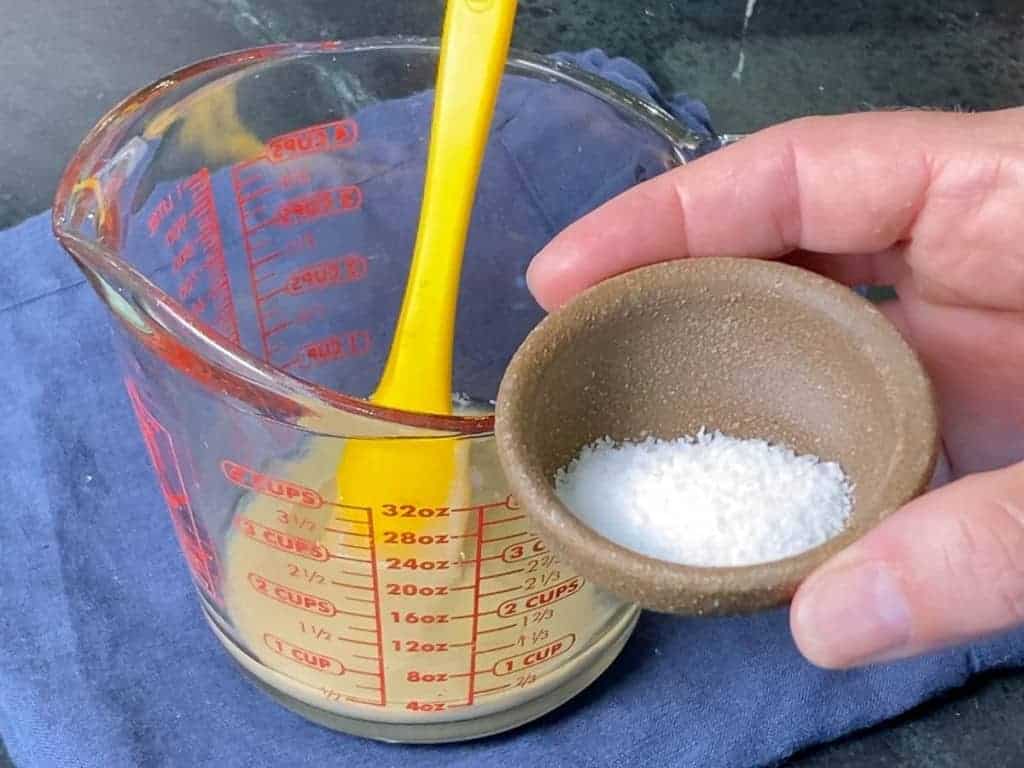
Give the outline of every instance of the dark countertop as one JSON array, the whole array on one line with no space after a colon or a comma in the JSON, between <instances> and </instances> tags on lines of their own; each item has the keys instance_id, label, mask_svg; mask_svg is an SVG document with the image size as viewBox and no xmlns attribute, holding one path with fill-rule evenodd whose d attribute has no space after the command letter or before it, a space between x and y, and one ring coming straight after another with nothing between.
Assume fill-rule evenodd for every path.
<instances>
[{"instance_id":1,"label":"dark countertop","mask_svg":"<svg viewBox=\"0 0 1024 768\"><path fill-rule=\"evenodd\" d=\"M535 51L570 50L598 46L613 54L630 56L651 70L662 85L705 99L719 130L738 134L798 115L899 106L987 109L1024 104L1024 0L836 0L818 5L794 0L757 0L745 35L741 34L748 0L522 0L515 45ZM332 39L391 34L438 34L443 0L177 0L168 4L125 0L0 0L0 72L6 73L0 99L0 228L49 207L58 175L80 138L116 100L173 68L220 51L279 40ZM889 724L812 751L785 763L799 768L1024 766L1024 674L1006 674L981 678L971 686ZM742 77L734 76L742 47L744 58ZM0 768L8 764L0 744Z\"/></svg>"}]
</instances>

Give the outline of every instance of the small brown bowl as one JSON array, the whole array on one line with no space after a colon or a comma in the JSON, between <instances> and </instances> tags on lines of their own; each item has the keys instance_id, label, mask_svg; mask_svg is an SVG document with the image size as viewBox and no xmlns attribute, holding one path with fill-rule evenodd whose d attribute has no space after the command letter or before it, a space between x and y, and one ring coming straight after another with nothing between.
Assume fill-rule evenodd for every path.
<instances>
[{"instance_id":1,"label":"small brown bowl","mask_svg":"<svg viewBox=\"0 0 1024 768\"><path fill-rule=\"evenodd\" d=\"M809 572L926 488L934 469L938 448L937 412L931 384L916 355L889 321L869 302L847 288L811 272L773 261L733 258L712 258L671 262L635 270L594 287L540 323L514 355L499 389L495 426L499 458L512 490L543 540L583 576L612 593L653 610L685 614L744 613L786 604ZM606 435L617 441L693 435L702 427L744 438L760 438L840 463L854 485L854 506L846 530L812 550L781 560L743 567L696 567L654 559L619 545L590 529L561 502L554 491L554 475L586 445Z\"/></svg>"}]
</instances>

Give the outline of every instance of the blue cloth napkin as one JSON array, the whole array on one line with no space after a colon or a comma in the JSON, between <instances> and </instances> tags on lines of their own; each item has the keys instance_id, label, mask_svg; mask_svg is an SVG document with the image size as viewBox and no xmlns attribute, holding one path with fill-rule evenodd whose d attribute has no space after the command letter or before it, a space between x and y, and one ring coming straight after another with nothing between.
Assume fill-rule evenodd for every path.
<instances>
[{"instance_id":1,"label":"blue cloth napkin","mask_svg":"<svg viewBox=\"0 0 1024 768\"><path fill-rule=\"evenodd\" d=\"M49 232L48 213L0 234L5 269L0 286L0 481L5 519L0 540L0 730L17 768L245 767L355 765L476 766L502 762L524 767L635 765L734 768L770 764L800 749L895 716L983 670L1024 665L1024 632L906 662L845 673L824 672L803 661L790 641L785 610L741 619L690 620L646 613L620 659L585 693L537 722L505 735L466 744L426 747L385 745L330 732L287 712L245 681L213 637L201 616L110 349L107 312ZM706 111L694 101L662 98L647 74L631 63L588 51L576 61L666 106L696 130L709 131Z\"/></svg>"}]
</instances>

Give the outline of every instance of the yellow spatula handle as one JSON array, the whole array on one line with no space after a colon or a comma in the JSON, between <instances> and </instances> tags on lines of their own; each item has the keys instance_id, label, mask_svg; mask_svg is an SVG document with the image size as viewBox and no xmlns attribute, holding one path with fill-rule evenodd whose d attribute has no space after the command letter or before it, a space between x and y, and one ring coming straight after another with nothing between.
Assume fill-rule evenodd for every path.
<instances>
[{"instance_id":1,"label":"yellow spatula handle","mask_svg":"<svg viewBox=\"0 0 1024 768\"><path fill-rule=\"evenodd\" d=\"M516 0L448 0L445 18L420 222L406 290L385 370L372 400L380 404L423 412L450 413L454 329L462 258L474 197L497 95L507 55L516 8Z\"/></svg>"}]
</instances>

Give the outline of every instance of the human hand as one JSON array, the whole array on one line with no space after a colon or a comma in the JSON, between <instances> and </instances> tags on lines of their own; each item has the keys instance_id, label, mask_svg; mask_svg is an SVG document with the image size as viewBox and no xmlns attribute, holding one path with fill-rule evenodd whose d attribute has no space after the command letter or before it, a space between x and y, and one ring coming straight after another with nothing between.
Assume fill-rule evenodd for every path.
<instances>
[{"instance_id":1,"label":"human hand","mask_svg":"<svg viewBox=\"0 0 1024 768\"><path fill-rule=\"evenodd\" d=\"M801 585L790 609L791 628L801 653L820 666L841 668L911 655L1024 624L1024 140L1024 109L978 114L895 112L803 119L770 128L636 187L566 229L532 261L527 280L537 300L549 311L600 280L642 265L679 258L728 255L783 259L848 284L893 285L899 297L881 308L915 348L932 377L940 403L944 452L935 486L818 569Z\"/></svg>"}]
</instances>

